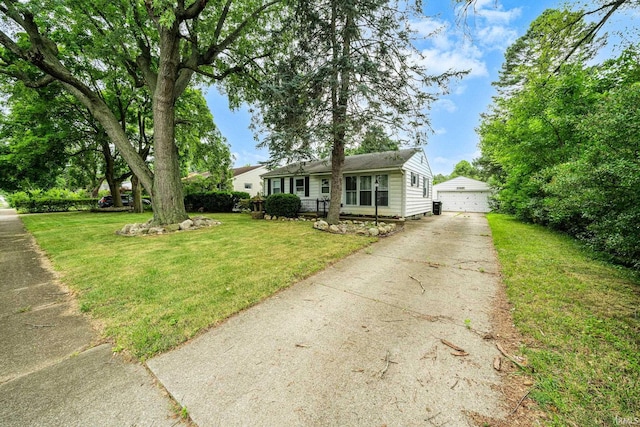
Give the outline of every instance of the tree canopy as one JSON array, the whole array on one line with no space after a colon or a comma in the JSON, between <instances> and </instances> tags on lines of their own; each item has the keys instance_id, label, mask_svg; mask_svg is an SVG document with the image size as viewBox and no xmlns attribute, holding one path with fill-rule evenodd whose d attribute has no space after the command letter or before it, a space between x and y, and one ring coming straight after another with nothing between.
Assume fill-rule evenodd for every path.
<instances>
[{"instance_id":1,"label":"tree canopy","mask_svg":"<svg viewBox=\"0 0 640 427\"><path fill-rule=\"evenodd\" d=\"M176 223L186 218L181 188L179 151L176 141L176 103L196 75L226 87L232 103L255 95L255 80L250 77L253 70L259 69L258 59L269 53L278 43L278 21L272 18L282 3L277 0L266 2L257 0L216 2L200 1L74 1L61 0L29 1L1 0L0 5L0 72L23 81L29 86L41 86L57 81L86 108L101 125L135 175L153 198L154 220L158 223ZM118 112L106 101L103 90L113 86L113 76L128 79L134 86L148 91L153 119L153 167L149 166L130 139L118 118ZM111 73L118 69L123 73Z\"/></svg>"},{"instance_id":2,"label":"tree canopy","mask_svg":"<svg viewBox=\"0 0 640 427\"><path fill-rule=\"evenodd\" d=\"M321 157L330 152L332 168L331 193L328 221L334 223L338 221L342 190L342 171L346 147L353 141L362 141L370 123L376 123L378 127L398 134L405 132L412 144L421 145L424 141L424 132L429 123L426 109L436 95L428 90L435 86L444 91L448 78L462 74L453 72L431 77L419 61L420 55L412 45L409 18L414 14L420 14L420 6L385 0L322 0L313 2L302 1L295 3L295 8L287 26L292 29L290 42L285 50L268 64L274 77L262 86L265 95L259 102L259 124L268 137L261 144L269 148L272 162L299 160Z\"/></svg>"},{"instance_id":3,"label":"tree canopy","mask_svg":"<svg viewBox=\"0 0 640 427\"><path fill-rule=\"evenodd\" d=\"M588 65L577 57L565 62L566 50L552 48L547 44L538 56L527 57L526 62L560 63L560 67L519 67L525 60L511 68L524 77L515 91L501 92L483 118L479 130L483 162L493 171L492 183L498 188L497 201L500 208L521 218L568 232L584 240L598 250L607 251L619 261L640 267L640 235L635 231L640 220L639 200L640 176L640 144L638 96L640 92L640 54L637 46L630 46L618 57L597 65ZM583 12L547 11L531 27L549 29L542 37L555 38L552 22L562 15L570 19L583 16ZM580 40L586 25L574 25L578 36L566 40ZM510 82L513 75L506 71L501 75L502 82ZM530 40L520 40L513 46L520 46Z\"/></svg>"}]
</instances>

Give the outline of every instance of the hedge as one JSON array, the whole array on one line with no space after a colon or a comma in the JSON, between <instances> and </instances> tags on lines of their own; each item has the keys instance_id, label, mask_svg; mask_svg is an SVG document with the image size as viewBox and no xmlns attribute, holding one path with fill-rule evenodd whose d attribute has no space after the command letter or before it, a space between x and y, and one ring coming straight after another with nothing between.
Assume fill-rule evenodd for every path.
<instances>
[{"instance_id":1,"label":"hedge","mask_svg":"<svg viewBox=\"0 0 640 427\"><path fill-rule=\"evenodd\" d=\"M209 192L194 193L186 195L184 203L187 210L192 212L196 211L211 212L231 212L241 199L247 199L250 197L248 193L244 192L229 192L211 191Z\"/></svg>"},{"instance_id":2,"label":"hedge","mask_svg":"<svg viewBox=\"0 0 640 427\"><path fill-rule=\"evenodd\" d=\"M273 194L267 197L265 203L265 211L268 215L291 218L296 217L301 208L301 201L298 195L286 193L276 193L278 194Z\"/></svg>"},{"instance_id":3,"label":"hedge","mask_svg":"<svg viewBox=\"0 0 640 427\"><path fill-rule=\"evenodd\" d=\"M38 197L25 200L16 200L12 201L12 205L20 212L27 213L64 212L71 210L90 210L97 207L98 198L92 198L68 199L63 199L43 197Z\"/></svg>"}]
</instances>

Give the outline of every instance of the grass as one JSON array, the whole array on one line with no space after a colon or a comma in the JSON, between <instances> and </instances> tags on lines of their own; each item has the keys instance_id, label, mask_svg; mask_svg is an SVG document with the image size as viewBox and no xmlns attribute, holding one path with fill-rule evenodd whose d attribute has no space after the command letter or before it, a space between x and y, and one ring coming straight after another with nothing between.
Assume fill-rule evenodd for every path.
<instances>
[{"instance_id":1,"label":"grass","mask_svg":"<svg viewBox=\"0 0 640 427\"><path fill-rule=\"evenodd\" d=\"M523 224L507 216L492 214L488 216L510 301L514 304L514 322L527 339L528 344L522 349L534 370L536 385L530 395L549 416L548 426L612 426L630 422L640 422L640 276L635 272L614 266L598 260L573 239L538 226Z\"/></svg>"},{"instance_id":2,"label":"grass","mask_svg":"<svg viewBox=\"0 0 640 427\"><path fill-rule=\"evenodd\" d=\"M372 238L324 233L313 230L310 222L283 222L257 221L244 214L218 214L210 216L223 222L221 226L160 236L124 237L115 234L125 223L145 222L150 214L108 213L67 213L22 216L22 220L51 260L56 270L62 273L64 283L77 293L81 311L86 312L101 325L104 336L114 341L114 350L125 350L142 360L167 350L193 337L199 332L252 305L319 270L376 240Z\"/></svg>"}]
</instances>

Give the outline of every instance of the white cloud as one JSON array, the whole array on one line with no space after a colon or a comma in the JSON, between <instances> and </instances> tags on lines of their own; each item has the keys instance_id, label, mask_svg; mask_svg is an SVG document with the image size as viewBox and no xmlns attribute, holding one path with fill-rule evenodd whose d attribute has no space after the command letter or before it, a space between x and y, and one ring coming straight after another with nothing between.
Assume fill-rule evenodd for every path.
<instances>
[{"instance_id":1,"label":"white cloud","mask_svg":"<svg viewBox=\"0 0 640 427\"><path fill-rule=\"evenodd\" d=\"M522 8L516 8L505 10L503 6L494 0L477 0L473 11L477 17L484 19L489 24L508 24L522 15Z\"/></svg>"},{"instance_id":2,"label":"white cloud","mask_svg":"<svg viewBox=\"0 0 640 427\"><path fill-rule=\"evenodd\" d=\"M433 104L435 110L443 110L450 113L454 112L458 109L457 106L452 100L442 98L438 100Z\"/></svg>"},{"instance_id":3,"label":"white cloud","mask_svg":"<svg viewBox=\"0 0 640 427\"><path fill-rule=\"evenodd\" d=\"M467 44L466 46L460 46L456 49L445 51L433 48L429 49L424 49L421 54L425 57L422 61L423 65L427 67L428 72L432 74L440 74L451 70L458 71L469 71L468 77L480 77L489 76L485 62L481 60L482 54L478 48Z\"/></svg>"},{"instance_id":4,"label":"white cloud","mask_svg":"<svg viewBox=\"0 0 640 427\"><path fill-rule=\"evenodd\" d=\"M447 132L446 128L436 128L438 129L433 129L433 133L436 135L443 135L447 133Z\"/></svg>"},{"instance_id":5,"label":"white cloud","mask_svg":"<svg viewBox=\"0 0 640 427\"><path fill-rule=\"evenodd\" d=\"M455 82L453 86L453 90L451 92L452 94L457 95L461 95L465 93L467 88L467 85L461 84L459 82Z\"/></svg>"},{"instance_id":6,"label":"white cloud","mask_svg":"<svg viewBox=\"0 0 640 427\"><path fill-rule=\"evenodd\" d=\"M490 49L504 50L514 42L517 38L517 33L515 29L501 26L490 26L478 30L475 39L482 45Z\"/></svg>"},{"instance_id":7,"label":"white cloud","mask_svg":"<svg viewBox=\"0 0 640 427\"><path fill-rule=\"evenodd\" d=\"M426 18L418 21L413 20L410 24L412 29L420 36L426 38L430 38L440 34L443 32L447 25L446 22L430 18Z\"/></svg>"},{"instance_id":8,"label":"white cloud","mask_svg":"<svg viewBox=\"0 0 640 427\"><path fill-rule=\"evenodd\" d=\"M467 25L473 19L474 23L472 27L463 28L451 22L437 18L427 18L412 22L411 26L418 36L416 46L426 58L422 62L432 74L438 74L452 70L460 71L465 70L469 71L468 77L485 77L489 75L484 58L486 52L497 49L503 50L517 39L517 31L508 25L522 13L521 9L517 8L506 10L494 0L478 0L475 4L474 10L470 10Z\"/></svg>"},{"instance_id":9,"label":"white cloud","mask_svg":"<svg viewBox=\"0 0 640 427\"><path fill-rule=\"evenodd\" d=\"M415 21L411 23L411 27L415 31L420 40L417 44L418 46L423 45L426 40L429 45L440 50L448 50L454 47L450 37L452 33L450 24L447 22L431 18L427 18L420 21Z\"/></svg>"}]
</instances>

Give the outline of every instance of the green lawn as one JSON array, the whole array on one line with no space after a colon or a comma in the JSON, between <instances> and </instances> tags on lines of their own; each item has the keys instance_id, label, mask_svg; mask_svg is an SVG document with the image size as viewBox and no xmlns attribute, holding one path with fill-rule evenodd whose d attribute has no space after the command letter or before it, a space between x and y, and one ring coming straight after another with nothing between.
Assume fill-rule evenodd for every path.
<instances>
[{"instance_id":1,"label":"green lawn","mask_svg":"<svg viewBox=\"0 0 640 427\"><path fill-rule=\"evenodd\" d=\"M489 219L509 298L515 307L513 315L516 326L531 341L523 350L534 370L535 387L530 394L550 416L549 426L612 426L640 422L640 280L637 273L599 261L572 239L538 226L523 224L507 216L490 214Z\"/></svg>"},{"instance_id":2,"label":"green lawn","mask_svg":"<svg viewBox=\"0 0 640 427\"><path fill-rule=\"evenodd\" d=\"M112 339L116 350L126 350L142 360L169 349L187 340L206 328L249 306L373 242L373 238L330 234L313 230L311 222L277 222L253 220L245 214L213 214L208 217L223 221L221 226L160 236L124 237L114 234L126 223L143 222L150 218L150 214L108 213L29 214L21 217L26 226L52 261L56 270L62 273L64 283L76 292L81 310L91 315L103 329L104 336Z\"/></svg>"}]
</instances>

